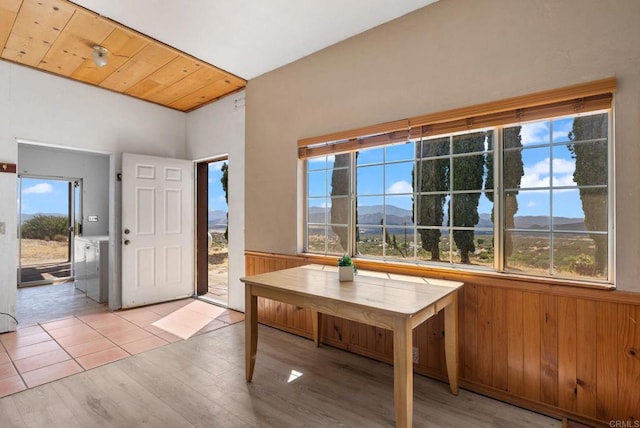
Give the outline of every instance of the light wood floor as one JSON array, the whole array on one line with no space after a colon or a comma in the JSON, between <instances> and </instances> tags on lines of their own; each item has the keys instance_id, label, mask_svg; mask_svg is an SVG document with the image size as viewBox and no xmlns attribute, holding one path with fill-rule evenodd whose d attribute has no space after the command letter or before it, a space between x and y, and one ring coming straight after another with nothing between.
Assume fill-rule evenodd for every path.
<instances>
[{"instance_id":1,"label":"light wood floor","mask_svg":"<svg viewBox=\"0 0 640 428\"><path fill-rule=\"evenodd\" d=\"M328 347L315 348L312 341L261 326L255 375L251 384L244 381L244 323L237 324L178 342L0 399L0 426L5 427L192 427L393 427L393 392L392 367L360 356ZM462 390L457 397L450 395L447 385L415 375L414 427L560 427L558 421Z\"/></svg>"}]
</instances>

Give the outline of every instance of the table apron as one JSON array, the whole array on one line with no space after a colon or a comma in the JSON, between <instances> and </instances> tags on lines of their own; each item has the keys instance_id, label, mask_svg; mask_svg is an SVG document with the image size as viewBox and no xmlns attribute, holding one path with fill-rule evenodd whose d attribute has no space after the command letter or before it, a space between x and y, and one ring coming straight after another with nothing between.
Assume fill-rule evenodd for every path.
<instances>
[{"instance_id":1,"label":"table apron","mask_svg":"<svg viewBox=\"0 0 640 428\"><path fill-rule=\"evenodd\" d=\"M407 318L412 329L428 319L452 302L452 295L448 295L410 315L399 314L388 311L377 309L342 301L340 302L320 297L307 296L247 282L246 287L246 292L254 296L266 298L310 309L322 313L390 330L394 330L397 324L395 320L399 318Z\"/></svg>"}]
</instances>

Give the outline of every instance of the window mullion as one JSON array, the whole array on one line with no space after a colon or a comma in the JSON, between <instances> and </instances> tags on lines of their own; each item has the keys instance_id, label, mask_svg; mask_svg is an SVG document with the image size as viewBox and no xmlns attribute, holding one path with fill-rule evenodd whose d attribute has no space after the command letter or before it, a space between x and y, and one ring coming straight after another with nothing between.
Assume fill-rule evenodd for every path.
<instances>
[{"instance_id":1,"label":"window mullion","mask_svg":"<svg viewBox=\"0 0 640 428\"><path fill-rule=\"evenodd\" d=\"M493 164L494 168L493 210L494 248L494 268L500 272L504 271L506 263L504 249L504 238L506 234L505 228L506 224L505 219L505 205L503 202L506 198L506 193L504 190L504 172L503 151L504 147L503 134L503 126L494 130Z\"/></svg>"},{"instance_id":2,"label":"window mullion","mask_svg":"<svg viewBox=\"0 0 640 428\"><path fill-rule=\"evenodd\" d=\"M348 215L349 221L347 227L349 239L348 244L347 253L352 256L356 256L357 250L356 234L357 228L357 215L356 208L357 204L356 185L356 160L357 152L351 152L349 159L349 217Z\"/></svg>"},{"instance_id":3,"label":"window mullion","mask_svg":"<svg viewBox=\"0 0 640 428\"><path fill-rule=\"evenodd\" d=\"M553 146L554 124L553 120L549 120L549 157L550 161L549 170L549 206L550 208L549 215L549 268L548 272L549 276L554 276L554 237L555 239L554 231L555 227L554 216L554 205L553 201L554 193L554 157Z\"/></svg>"}]
</instances>

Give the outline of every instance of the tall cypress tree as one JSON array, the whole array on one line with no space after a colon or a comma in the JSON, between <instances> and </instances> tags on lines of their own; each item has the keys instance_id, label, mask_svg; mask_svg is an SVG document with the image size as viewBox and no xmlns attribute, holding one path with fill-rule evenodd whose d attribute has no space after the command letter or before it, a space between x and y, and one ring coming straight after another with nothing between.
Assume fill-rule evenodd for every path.
<instances>
[{"instance_id":1,"label":"tall cypress tree","mask_svg":"<svg viewBox=\"0 0 640 428\"><path fill-rule=\"evenodd\" d=\"M441 235L440 227L443 223L444 215L443 207L446 200L446 193L432 193L448 191L449 171L449 158L427 159L449 154L449 136L425 141L416 145L416 165L413 169L419 171L418 184L418 192L429 192L430 194L418 196L418 226L437 226L437 229L419 229L422 248L431 253L431 261L440 261L440 251L439 247Z\"/></svg>"},{"instance_id":2,"label":"tall cypress tree","mask_svg":"<svg viewBox=\"0 0 640 428\"><path fill-rule=\"evenodd\" d=\"M349 217L348 203L346 197L349 191L349 178L348 169L343 169L349 167L350 157L349 153L341 154L335 155L334 167L332 171L331 184L331 200L332 200L330 212L332 224L348 224ZM343 251L346 251L348 247L348 228L340 226L332 226L332 230L338 237Z\"/></svg>"},{"instance_id":3,"label":"tall cypress tree","mask_svg":"<svg viewBox=\"0 0 640 428\"><path fill-rule=\"evenodd\" d=\"M220 181L222 185L223 190L225 193L225 200L227 204L227 208L228 206L228 165L225 161L223 164L221 168L222 174ZM228 241L228 208L226 216L227 218L227 223L224 234L224 238Z\"/></svg>"},{"instance_id":4,"label":"tall cypress tree","mask_svg":"<svg viewBox=\"0 0 640 428\"><path fill-rule=\"evenodd\" d=\"M485 172L485 158L483 154L453 157L453 166L452 183L454 191L459 190L465 191L482 189ZM454 227L473 227L479 223L478 205L481 192L468 193L457 193L453 195L449 205L449 224ZM486 132L475 132L454 137L455 154L483 152L486 136ZM470 264L469 254L475 251L474 236L474 230L464 230L454 229L453 237L461 255L461 263Z\"/></svg>"},{"instance_id":5,"label":"tall cypress tree","mask_svg":"<svg viewBox=\"0 0 640 428\"><path fill-rule=\"evenodd\" d=\"M566 145L576 161L573 177L578 186L606 185L608 181L608 144L607 140L608 130L608 114L599 114L574 118L572 130L569 134L569 138L573 143ZM607 188L580 188L579 192L585 219L585 228L590 231L607 231L608 227L607 208ZM595 271L599 274L604 273L607 265L607 236L600 234L590 234L595 244ZM581 143L577 141L594 140L599 140Z\"/></svg>"},{"instance_id":6,"label":"tall cypress tree","mask_svg":"<svg viewBox=\"0 0 640 428\"><path fill-rule=\"evenodd\" d=\"M503 153L503 185L505 189L519 189L524 172L524 166L522 158L521 125L503 129L504 152ZM506 230L515 228L515 215L518 210L518 205L517 198L518 190L510 190L508 194L504 193L504 200L505 222L504 227ZM486 161L487 169L486 189L485 196L492 202L494 202L494 163L493 156L488 156ZM513 243L510 236L504 235L504 255L507 259L513 252ZM488 132L487 135L489 150L494 150L493 132ZM494 211L492 207L491 219L494 223Z\"/></svg>"}]
</instances>

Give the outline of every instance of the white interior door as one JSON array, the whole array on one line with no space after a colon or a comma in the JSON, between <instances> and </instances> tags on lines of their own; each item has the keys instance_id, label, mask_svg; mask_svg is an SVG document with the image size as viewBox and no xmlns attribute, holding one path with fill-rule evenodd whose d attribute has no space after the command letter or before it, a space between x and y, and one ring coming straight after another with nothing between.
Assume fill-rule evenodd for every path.
<instances>
[{"instance_id":1,"label":"white interior door","mask_svg":"<svg viewBox=\"0 0 640 428\"><path fill-rule=\"evenodd\" d=\"M191 296L194 292L194 285L193 166L190 161L163 158L124 153L122 165L122 307L126 308L144 305Z\"/></svg>"}]
</instances>

